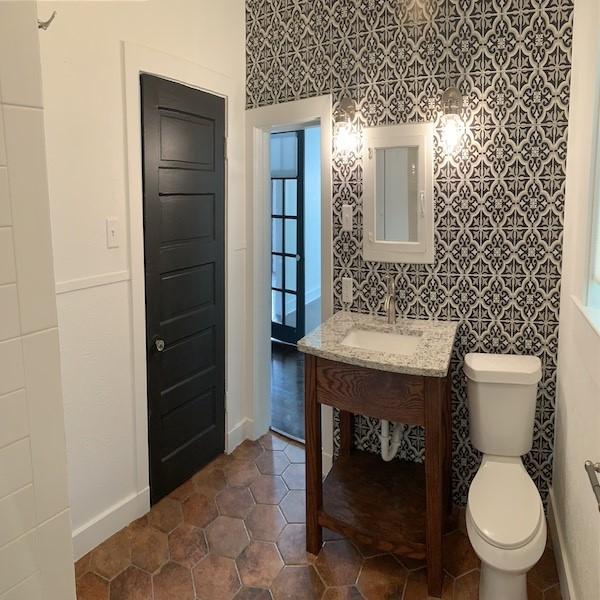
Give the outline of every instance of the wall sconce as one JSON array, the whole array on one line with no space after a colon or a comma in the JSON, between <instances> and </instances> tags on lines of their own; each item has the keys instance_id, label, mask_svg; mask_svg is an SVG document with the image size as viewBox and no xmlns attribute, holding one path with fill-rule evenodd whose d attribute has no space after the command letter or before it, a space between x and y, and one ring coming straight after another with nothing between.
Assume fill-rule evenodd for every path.
<instances>
[{"instance_id":1,"label":"wall sconce","mask_svg":"<svg viewBox=\"0 0 600 600\"><path fill-rule=\"evenodd\" d=\"M343 97L334 116L334 146L336 152L345 155L358 152L359 138L358 132L356 127L353 123L356 113L356 104L354 100L348 97Z\"/></svg>"},{"instance_id":2,"label":"wall sconce","mask_svg":"<svg viewBox=\"0 0 600 600\"><path fill-rule=\"evenodd\" d=\"M457 87L449 87L444 92L442 96L442 107L444 114L442 118L442 139L446 153L451 154L454 150L464 131L464 125L460 117L460 112L463 98Z\"/></svg>"}]
</instances>

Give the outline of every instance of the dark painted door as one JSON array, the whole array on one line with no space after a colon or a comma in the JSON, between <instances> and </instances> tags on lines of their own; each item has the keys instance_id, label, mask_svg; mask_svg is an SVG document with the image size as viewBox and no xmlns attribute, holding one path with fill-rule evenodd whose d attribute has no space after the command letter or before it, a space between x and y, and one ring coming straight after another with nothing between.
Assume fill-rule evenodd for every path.
<instances>
[{"instance_id":1,"label":"dark painted door","mask_svg":"<svg viewBox=\"0 0 600 600\"><path fill-rule=\"evenodd\" d=\"M271 134L271 202L272 250L271 254L272 272L271 288L272 304L272 338L294 344L305 334L304 221L304 130Z\"/></svg>"},{"instance_id":2,"label":"dark painted door","mask_svg":"<svg viewBox=\"0 0 600 600\"><path fill-rule=\"evenodd\" d=\"M225 174L224 139L225 103L221 98L149 75L141 75L143 137L144 221L150 471L151 497L153 503L177 487L224 449L225 412L224 407L224 178Z\"/></svg>"}]
</instances>

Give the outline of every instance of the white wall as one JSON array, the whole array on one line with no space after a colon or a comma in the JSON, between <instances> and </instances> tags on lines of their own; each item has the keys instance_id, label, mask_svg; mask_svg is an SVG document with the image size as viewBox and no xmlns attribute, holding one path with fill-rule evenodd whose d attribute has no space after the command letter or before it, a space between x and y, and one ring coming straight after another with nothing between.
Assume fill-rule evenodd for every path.
<instances>
[{"instance_id":1,"label":"white wall","mask_svg":"<svg viewBox=\"0 0 600 600\"><path fill-rule=\"evenodd\" d=\"M305 223L305 295L307 304L319 298L321 291L321 184L320 127L305 127L305 213L304 217ZM307 332L319 324L307 323Z\"/></svg>"},{"instance_id":2,"label":"white wall","mask_svg":"<svg viewBox=\"0 0 600 600\"><path fill-rule=\"evenodd\" d=\"M67 476L58 337L47 183L38 36L35 2L0 2L0 412L0 600L66 600L75 598L73 562L67 489Z\"/></svg>"},{"instance_id":3,"label":"white wall","mask_svg":"<svg viewBox=\"0 0 600 600\"><path fill-rule=\"evenodd\" d=\"M235 84L237 113L230 123L228 171L235 175L228 189L228 219L235 232L228 240L228 282L235 282L235 292L228 299L228 370L227 391L229 431L241 429L247 410L243 396L245 367L244 360L245 229L243 183L243 114L245 69L244 58L244 4L242 0L186 0L168 1L151 0L142 2L40 2L39 19L46 19L54 9L58 14L51 27L41 36L42 73L47 111L46 129L51 211L60 326L71 503L77 556L148 508L147 471L140 476L136 448L132 328L131 259L128 238L128 186L127 141L125 131L123 41L173 55L228 76ZM108 250L105 238L105 218L116 217L121 225L121 247Z\"/></svg>"},{"instance_id":4,"label":"white wall","mask_svg":"<svg viewBox=\"0 0 600 600\"><path fill-rule=\"evenodd\" d=\"M578 306L577 299L584 298L588 267L590 213L593 183L594 134L597 130L599 74L600 70L599 50L600 7L596 0L577 0L575 4L573 62L570 110L562 286L559 335L558 380L554 469L551 497L555 539L559 548L563 597L581 600L597 598L600 588L600 516L584 467L584 460L600 461L600 331L595 331Z\"/></svg>"}]
</instances>

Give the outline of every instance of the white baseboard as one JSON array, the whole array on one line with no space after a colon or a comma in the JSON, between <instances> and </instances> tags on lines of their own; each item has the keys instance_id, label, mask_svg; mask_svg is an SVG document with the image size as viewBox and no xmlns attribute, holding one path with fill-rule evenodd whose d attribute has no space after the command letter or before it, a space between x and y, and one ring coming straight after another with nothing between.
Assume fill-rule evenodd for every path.
<instances>
[{"instance_id":1,"label":"white baseboard","mask_svg":"<svg viewBox=\"0 0 600 600\"><path fill-rule=\"evenodd\" d=\"M317 300L320 300L321 296L321 289L319 288L315 288L313 289L305 292L305 305L307 305Z\"/></svg>"},{"instance_id":2,"label":"white baseboard","mask_svg":"<svg viewBox=\"0 0 600 600\"><path fill-rule=\"evenodd\" d=\"M132 494L75 530L72 535L75 561L77 560L115 533L136 519L147 513L150 508L150 491L148 487L138 493Z\"/></svg>"},{"instance_id":3,"label":"white baseboard","mask_svg":"<svg viewBox=\"0 0 600 600\"><path fill-rule=\"evenodd\" d=\"M566 546L565 537L560 524L556 518L554 506L555 505L553 488L550 486L548 502L548 518L549 528L556 560L560 583L562 600L577 600L574 590L572 571L569 564L568 556L564 550Z\"/></svg>"},{"instance_id":4,"label":"white baseboard","mask_svg":"<svg viewBox=\"0 0 600 600\"><path fill-rule=\"evenodd\" d=\"M254 423L253 419L245 417L232 428L227 434L226 449L227 453L231 453L240 443L247 439L254 439L253 435Z\"/></svg>"}]
</instances>

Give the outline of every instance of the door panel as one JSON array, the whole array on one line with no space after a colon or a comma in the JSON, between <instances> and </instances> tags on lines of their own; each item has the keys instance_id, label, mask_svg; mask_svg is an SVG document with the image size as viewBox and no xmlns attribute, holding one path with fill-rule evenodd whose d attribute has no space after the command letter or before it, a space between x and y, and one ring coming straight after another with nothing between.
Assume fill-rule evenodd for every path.
<instances>
[{"instance_id":1,"label":"door panel","mask_svg":"<svg viewBox=\"0 0 600 600\"><path fill-rule=\"evenodd\" d=\"M144 212L150 471L152 502L156 501L177 487L224 449L224 171L224 99L148 75L142 75ZM164 341L164 349L159 350L156 340Z\"/></svg>"},{"instance_id":2,"label":"door panel","mask_svg":"<svg viewBox=\"0 0 600 600\"><path fill-rule=\"evenodd\" d=\"M214 213L215 207L215 196L210 194L201 195L174 195L161 197L162 214L161 219L161 239L174 241L181 240L189 240L206 238L214 241L215 235L214 227L215 223Z\"/></svg>"}]
</instances>

